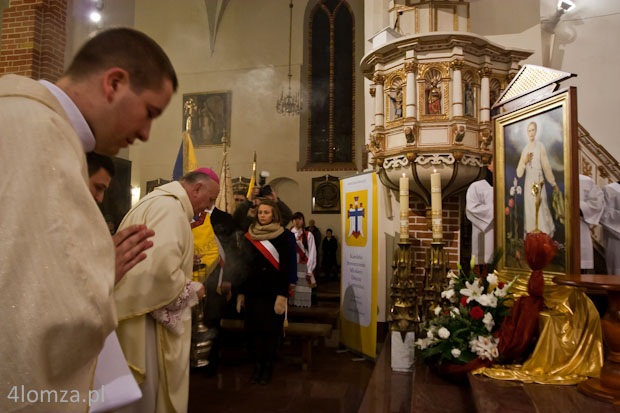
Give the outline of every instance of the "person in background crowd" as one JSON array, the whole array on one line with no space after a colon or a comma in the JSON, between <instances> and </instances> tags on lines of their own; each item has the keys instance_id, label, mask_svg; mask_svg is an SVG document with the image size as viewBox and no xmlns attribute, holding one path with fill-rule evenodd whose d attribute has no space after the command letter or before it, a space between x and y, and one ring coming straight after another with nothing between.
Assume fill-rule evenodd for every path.
<instances>
[{"instance_id":1,"label":"person in background crowd","mask_svg":"<svg viewBox=\"0 0 620 413\"><path fill-rule=\"evenodd\" d=\"M315 220L314 219L310 219L308 224L309 224L305 229L306 231L311 232L314 238L316 251L318 253L321 240L321 232L315 224Z\"/></svg>"},{"instance_id":2,"label":"person in background crowd","mask_svg":"<svg viewBox=\"0 0 620 413\"><path fill-rule=\"evenodd\" d=\"M247 200L246 195L246 191L240 190L236 190L238 191L235 191L233 196L235 205L235 209L236 209Z\"/></svg>"},{"instance_id":3,"label":"person in background crowd","mask_svg":"<svg viewBox=\"0 0 620 413\"><path fill-rule=\"evenodd\" d=\"M256 214L257 207L262 199L269 199L275 204L279 211L280 221L281 224L284 228L290 222L292 215L290 208L281 200L278 197L274 190L268 184L261 187L257 186L253 187L250 195L250 199L247 199L236 208L233 214L233 218L242 231L247 231Z\"/></svg>"},{"instance_id":4,"label":"person in background crowd","mask_svg":"<svg viewBox=\"0 0 620 413\"><path fill-rule=\"evenodd\" d=\"M472 224L472 253L476 265L480 265L491 263L493 259L494 235L494 202L493 179L493 163L488 165L488 169L484 178L473 183L469 187L466 194L466 215Z\"/></svg>"},{"instance_id":5,"label":"person in background crowd","mask_svg":"<svg viewBox=\"0 0 620 413\"><path fill-rule=\"evenodd\" d=\"M326 232L326 236L322 242L322 265L323 271L328 278L336 278L338 274L337 256L338 244L337 240L332 234L332 230L327 228Z\"/></svg>"},{"instance_id":6,"label":"person in background crowd","mask_svg":"<svg viewBox=\"0 0 620 413\"><path fill-rule=\"evenodd\" d=\"M598 225L601 217L604 211L605 202L603 190L596 184L592 178L579 174L579 181L580 229L581 247L580 256L582 273L594 273L594 259L592 237L589 227Z\"/></svg>"},{"instance_id":7,"label":"person in background crowd","mask_svg":"<svg viewBox=\"0 0 620 413\"><path fill-rule=\"evenodd\" d=\"M304 215L300 212L296 212L293 216L293 226L290 231L294 234L296 240L297 262L297 279L294 296L291 299L291 305L306 307L311 307L311 298L312 288L316 287L316 281L314 273L316 265L316 249L313 234L304 230Z\"/></svg>"},{"instance_id":8,"label":"person in background crowd","mask_svg":"<svg viewBox=\"0 0 620 413\"><path fill-rule=\"evenodd\" d=\"M620 244L620 182L615 182L607 185L603 188L605 203L604 213L601 217L600 222L603 228L603 234L606 252L606 261L608 274L613 275L620 275Z\"/></svg>"}]
</instances>

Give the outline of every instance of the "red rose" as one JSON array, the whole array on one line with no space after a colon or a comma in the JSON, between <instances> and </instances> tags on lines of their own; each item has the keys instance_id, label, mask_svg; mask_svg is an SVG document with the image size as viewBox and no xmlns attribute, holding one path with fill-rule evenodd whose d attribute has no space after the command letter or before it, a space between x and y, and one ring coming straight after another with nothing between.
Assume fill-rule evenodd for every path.
<instances>
[{"instance_id":1,"label":"red rose","mask_svg":"<svg viewBox=\"0 0 620 413\"><path fill-rule=\"evenodd\" d=\"M460 301L460 305L464 307L467 305L467 297L462 297Z\"/></svg>"},{"instance_id":2,"label":"red rose","mask_svg":"<svg viewBox=\"0 0 620 413\"><path fill-rule=\"evenodd\" d=\"M505 214L507 217L510 213L510 209L511 208L507 207L505 209Z\"/></svg>"},{"instance_id":3,"label":"red rose","mask_svg":"<svg viewBox=\"0 0 620 413\"><path fill-rule=\"evenodd\" d=\"M445 310L444 313L445 315L449 315L450 311L449 310Z\"/></svg>"},{"instance_id":4,"label":"red rose","mask_svg":"<svg viewBox=\"0 0 620 413\"><path fill-rule=\"evenodd\" d=\"M482 318L484 316L484 312L483 311L479 306L474 306L470 311L470 315L473 319L477 320Z\"/></svg>"},{"instance_id":5,"label":"red rose","mask_svg":"<svg viewBox=\"0 0 620 413\"><path fill-rule=\"evenodd\" d=\"M510 198L508 204L511 209L514 205L514 198Z\"/></svg>"},{"instance_id":6,"label":"red rose","mask_svg":"<svg viewBox=\"0 0 620 413\"><path fill-rule=\"evenodd\" d=\"M498 284L498 288L501 289L503 289L505 284L503 282L499 282Z\"/></svg>"}]
</instances>

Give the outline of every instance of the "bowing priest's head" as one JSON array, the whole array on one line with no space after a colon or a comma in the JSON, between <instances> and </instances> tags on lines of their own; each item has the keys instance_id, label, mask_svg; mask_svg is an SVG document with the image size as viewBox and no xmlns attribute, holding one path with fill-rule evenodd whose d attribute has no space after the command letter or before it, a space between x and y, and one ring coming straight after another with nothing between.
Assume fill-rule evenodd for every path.
<instances>
[{"instance_id":1,"label":"bowing priest's head","mask_svg":"<svg viewBox=\"0 0 620 413\"><path fill-rule=\"evenodd\" d=\"M209 168L200 168L188 173L181 178L180 182L186 191L193 208L195 216L206 209L211 209L214 205L220 190L219 179L216 173Z\"/></svg>"},{"instance_id":2,"label":"bowing priest's head","mask_svg":"<svg viewBox=\"0 0 620 413\"><path fill-rule=\"evenodd\" d=\"M115 155L120 149L134 143L136 139L143 141L148 141L152 121L161 114L168 104L178 85L176 74L170 60L160 46L148 36L138 31L127 28L116 28L103 31L88 40L77 53L66 72L55 84L68 95L84 117L95 137L95 152L108 155Z\"/></svg>"}]
</instances>

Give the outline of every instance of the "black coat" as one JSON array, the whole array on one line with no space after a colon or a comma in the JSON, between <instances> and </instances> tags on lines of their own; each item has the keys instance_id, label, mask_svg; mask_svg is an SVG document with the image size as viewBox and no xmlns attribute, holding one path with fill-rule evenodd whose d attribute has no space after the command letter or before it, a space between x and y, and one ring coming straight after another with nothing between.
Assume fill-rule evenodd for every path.
<instances>
[{"instance_id":1,"label":"black coat","mask_svg":"<svg viewBox=\"0 0 620 413\"><path fill-rule=\"evenodd\" d=\"M238 229L231 215L214 207L210 217L212 227L216 236L224 249L225 255L224 271L222 281L230 281L234 290L240 283L243 270L239 262L239 250L237 246L237 237ZM207 295L204 305L204 316L207 325L219 325L219 321L222 316L227 303L226 296L217 294L217 287L219 279L220 265L218 265L209 276L205 284Z\"/></svg>"},{"instance_id":2,"label":"black coat","mask_svg":"<svg viewBox=\"0 0 620 413\"><path fill-rule=\"evenodd\" d=\"M241 243L242 260L245 266L247 276L241 286L239 292L245 295L245 327L247 331L279 331L282 327L284 315L277 315L274 310L274 304L278 295L288 297L289 274L294 263L291 259L290 244L285 231L281 235L269 241L279 253L279 269L276 269L248 239L244 237Z\"/></svg>"}]
</instances>

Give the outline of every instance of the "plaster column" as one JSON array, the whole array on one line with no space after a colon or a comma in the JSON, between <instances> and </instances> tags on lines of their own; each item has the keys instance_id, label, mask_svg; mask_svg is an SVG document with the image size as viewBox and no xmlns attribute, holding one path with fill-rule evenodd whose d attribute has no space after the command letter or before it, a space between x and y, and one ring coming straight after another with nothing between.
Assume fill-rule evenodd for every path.
<instances>
[{"instance_id":1,"label":"plaster column","mask_svg":"<svg viewBox=\"0 0 620 413\"><path fill-rule=\"evenodd\" d=\"M416 118L416 103L417 99L416 94L416 89L415 72L417 68L417 64L413 62L407 62L404 66L406 73L406 110L405 114L406 118Z\"/></svg>"},{"instance_id":2,"label":"plaster column","mask_svg":"<svg viewBox=\"0 0 620 413\"><path fill-rule=\"evenodd\" d=\"M463 105L462 70L463 63L461 60L457 60L450 63L453 70L452 77L452 94L453 98L452 107L452 113L453 117L463 117Z\"/></svg>"},{"instance_id":3,"label":"plaster column","mask_svg":"<svg viewBox=\"0 0 620 413\"><path fill-rule=\"evenodd\" d=\"M384 83L385 77L381 74L376 74L373 80L375 84L376 93L375 100L375 129L384 129Z\"/></svg>"},{"instance_id":4,"label":"plaster column","mask_svg":"<svg viewBox=\"0 0 620 413\"><path fill-rule=\"evenodd\" d=\"M485 67L479 70L479 74L481 78L481 85L480 108L480 121L486 123L490 122L490 82L491 68Z\"/></svg>"}]
</instances>

